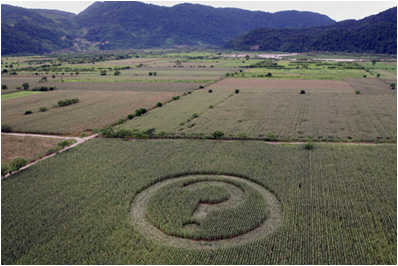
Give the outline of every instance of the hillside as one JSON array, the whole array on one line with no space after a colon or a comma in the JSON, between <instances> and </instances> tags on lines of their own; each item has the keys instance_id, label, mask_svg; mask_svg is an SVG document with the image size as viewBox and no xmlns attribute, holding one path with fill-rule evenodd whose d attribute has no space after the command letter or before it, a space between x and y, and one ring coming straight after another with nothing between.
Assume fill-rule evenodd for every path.
<instances>
[{"instance_id":1,"label":"hillside","mask_svg":"<svg viewBox=\"0 0 398 266\"><path fill-rule=\"evenodd\" d=\"M363 19L358 21L354 20L348 20L336 23L332 25L326 26L313 27L304 29L295 29L289 28L281 29L261 28L253 30L228 42L224 47L236 50L250 50L273 51L296 52L322 51L339 52L349 52L397 54L397 8L395 7L375 15Z\"/></svg>"},{"instance_id":2,"label":"hillside","mask_svg":"<svg viewBox=\"0 0 398 266\"><path fill-rule=\"evenodd\" d=\"M272 13L245 10L233 8L217 8L195 4L181 4L171 7L166 7L138 2L131 2L113 1L111 2L96 2L78 15L60 11L36 9L28 9L6 5L2 5L2 54L40 54L71 47L78 42L77 38L86 40L90 43L97 45L97 49L115 49L138 48L169 47L176 45L192 45L221 46L227 41L245 32L260 27L281 28L285 27L302 28L318 25L328 25L336 23L327 16L310 12L287 11Z\"/></svg>"},{"instance_id":3,"label":"hillside","mask_svg":"<svg viewBox=\"0 0 398 266\"><path fill-rule=\"evenodd\" d=\"M39 10L28 9L1 4L1 39L2 55L15 54L41 54L52 51L70 47L73 45L74 26L72 26L74 14L59 11Z\"/></svg>"},{"instance_id":4,"label":"hillside","mask_svg":"<svg viewBox=\"0 0 398 266\"><path fill-rule=\"evenodd\" d=\"M86 32L83 37L90 41L97 42L110 41L103 49L125 48L170 47L177 45L209 45L220 46L232 38L249 30L260 27L281 28L285 27L302 28L317 25L329 25L335 22L324 15L308 12L288 11L273 13L248 11L234 8L217 8L195 4L181 4L171 7L164 7L136 2L96 2L75 18L80 28L85 28Z\"/></svg>"}]
</instances>

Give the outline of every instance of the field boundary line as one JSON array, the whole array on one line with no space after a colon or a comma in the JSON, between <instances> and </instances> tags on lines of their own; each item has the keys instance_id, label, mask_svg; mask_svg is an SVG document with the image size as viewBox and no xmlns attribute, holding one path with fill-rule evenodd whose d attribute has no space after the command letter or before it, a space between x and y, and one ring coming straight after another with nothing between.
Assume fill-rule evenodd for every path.
<instances>
[{"instance_id":1,"label":"field boundary line","mask_svg":"<svg viewBox=\"0 0 398 266\"><path fill-rule=\"evenodd\" d=\"M41 161L56 155L57 154L63 152L76 146L87 141L98 137L99 135L100 134L95 134L84 138L74 137L70 137L51 135L30 134L18 133L3 133L2 131L2 135L22 136L39 137L51 138L66 139L73 139L77 142L69 146L54 153L44 157L38 160L28 164L16 171L10 172L12 173L7 173L6 175L1 177L1 181L2 180L11 176Z\"/></svg>"}]
</instances>

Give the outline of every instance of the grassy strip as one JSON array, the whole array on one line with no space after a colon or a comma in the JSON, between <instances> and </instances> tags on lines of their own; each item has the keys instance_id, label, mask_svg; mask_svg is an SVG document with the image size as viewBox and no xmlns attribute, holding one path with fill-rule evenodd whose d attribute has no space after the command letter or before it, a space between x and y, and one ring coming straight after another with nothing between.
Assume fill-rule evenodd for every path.
<instances>
[{"instance_id":1,"label":"grassy strip","mask_svg":"<svg viewBox=\"0 0 398 266\"><path fill-rule=\"evenodd\" d=\"M1 95L1 100L7 100L21 97L28 96L34 94L40 93L42 92L34 91L21 91L17 92L6 94Z\"/></svg>"}]
</instances>

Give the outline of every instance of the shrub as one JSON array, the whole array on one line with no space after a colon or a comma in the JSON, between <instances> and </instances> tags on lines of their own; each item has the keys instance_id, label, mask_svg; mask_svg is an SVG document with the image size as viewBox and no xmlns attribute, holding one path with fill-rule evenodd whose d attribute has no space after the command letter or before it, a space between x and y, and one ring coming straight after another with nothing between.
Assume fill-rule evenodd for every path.
<instances>
[{"instance_id":1,"label":"shrub","mask_svg":"<svg viewBox=\"0 0 398 266\"><path fill-rule=\"evenodd\" d=\"M173 95L172 100L177 100L181 97L177 96L174 96Z\"/></svg>"},{"instance_id":2,"label":"shrub","mask_svg":"<svg viewBox=\"0 0 398 266\"><path fill-rule=\"evenodd\" d=\"M248 137L247 133L243 132L239 132L238 134L237 132L237 138L242 139L247 139Z\"/></svg>"},{"instance_id":3,"label":"shrub","mask_svg":"<svg viewBox=\"0 0 398 266\"><path fill-rule=\"evenodd\" d=\"M1 165L1 176L5 176L8 172L9 171L9 167L6 165Z\"/></svg>"},{"instance_id":4,"label":"shrub","mask_svg":"<svg viewBox=\"0 0 398 266\"><path fill-rule=\"evenodd\" d=\"M129 120L130 118L130 120L134 118L135 115L134 114L130 114L126 117L128 117Z\"/></svg>"},{"instance_id":5,"label":"shrub","mask_svg":"<svg viewBox=\"0 0 398 266\"><path fill-rule=\"evenodd\" d=\"M212 109L215 107L212 105L210 105L209 108Z\"/></svg>"},{"instance_id":6,"label":"shrub","mask_svg":"<svg viewBox=\"0 0 398 266\"><path fill-rule=\"evenodd\" d=\"M217 139L220 139L224 137L224 133L223 132L219 130L215 130L212 134L213 137Z\"/></svg>"},{"instance_id":7,"label":"shrub","mask_svg":"<svg viewBox=\"0 0 398 266\"><path fill-rule=\"evenodd\" d=\"M300 94L306 94L305 90L301 90Z\"/></svg>"},{"instance_id":8,"label":"shrub","mask_svg":"<svg viewBox=\"0 0 398 266\"><path fill-rule=\"evenodd\" d=\"M2 86L2 90L4 90L8 89L7 85L3 84Z\"/></svg>"},{"instance_id":9,"label":"shrub","mask_svg":"<svg viewBox=\"0 0 398 266\"><path fill-rule=\"evenodd\" d=\"M356 90L355 93L357 95L361 94L360 93L360 90Z\"/></svg>"},{"instance_id":10,"label":"shrub","mask_svg":"<svg viewBox=\"0 0 398 266\"><path fill-rule=\"evenodd\" d=\"M271 140L276 140L277 138L278 137L274 134L270 132L270 133L267 134L268 138Z\"/></svg>"},{"instance_id":11,"label":"shrub","mask_svg":"<svg viewBox=\"0 0 398 266\"><path fill-rule=\"evenodd\" d=\"M44 112L48 110L47 107L40 107L39 110L40 112Z\"/></svg>"},{"instance_id":12,"label":"shrub","mask_svg":"<svg viewBox=\"0 0 398 266\"><path fill-rule=\"evenodd\" d=\"M120 125L124 123L125 122L124 118L119 118L116 123L118 125Z\"/></svg>"},{"instance_id":13,"label":"shrub","mask_svg":"<svg viewBox=\"0 0 398 266\"><path fill-rule=\"evenodd\" d=\"M119 76L121 72L119 71L115 71L114 74L115 76Z\"/></svg>"},{"instance_id":14,"label":"shrub","mask_svg":"<svg viewBox=\"0 0 398 266\"><path fill-rule=\"evenodd\" d=\"M308 150L312 150L314 147L314 145L312 141L307 142L304 146L304 148Z\"/></svg>"},{"instance_id":15,"label":"shrub","mask_svg":"<svg viewBox=\"0 0 398 266\"><path fill-rule=\"evenodd\" d=\"M25 111L24 115L28 115L34 113L32 111L28 110L26 111Z\"/></svg>"},{"instance_id":16,"label":"shrub","mask_svg":"<svg viewBox=\"0 0 398 266\"><path fill-rule=\"evenodd\" d=\"M208 92L211 93L212 93L212 89L209 89Z\"/></svg>"},{"instance_id":17,"label":"shrub","mask_svg":"<svg viewBox=\"0 0 398 266\"><path fill-rule=\"evenodd\" d=\"M203 89L205 87L201 85L200 84L199 89Z\"/></svg>"},{"instance_id":18,"label":"shrub","mask_svg":"<svg viewBox=\"0 0 398 266\"><path fill-rule=\"evenodd\" d=\"M22 84L22 87L25 89L23 90L27 90L29 88L29 84L25 82L25 83Z\"/></svg>"},{"instance_id":19,"label":"shrub","mask_svg":"<svg viewBox=\"0 0 398 266\"><path fill-rule=\"evenodd\" d=\"M144 108L139 108L141 109L137 109L135 112L135 116L140 116L146 113L148 111Z\"/></svg>"},{"instance_id":20,"label":"shrub","mask_svg":"<svg viewBox=\"0 0 398 266\"><path fill-rule=\"evenodd\" d=\"M162 107L164 105L160 102L158 102L157 105L157 107Z\"/></svg>"},{"instance_id":21,"label":"shrub","mask_svg":"<svg viewBox=\"0 0 398 266\"><path fill-rule=\"evenodd\" d=\"M62 149L71 145L73 142L72 140L64 140L62 141L61 141L56 145Z\"/></svg>"},{"instance_id":22,"label":"shrub","mask_svg":"<svg viewBox=\"0 0 398 266\"><path fill-rule=\"evenodd\" d=\"M87 136L87 133L86 132L82 132L79 136L81 138L83 138Z\"/></svg>"},{"instance_id":23,"label":"shrub","mask_svg":"<svg viewBox=\"0 0 398 266\"><path fill-rule=\"evenodd\" d=\"M235 89L235 94L238 94L239 93L239 89Z\"/></svg>"},{"instance_id":24,"label":"shrub","mask_svg":"<svg viewBox=\"0 0 398 266\"><path fill-rule=\"evenodd\" d=\"M396 89L396 85L397 84L393 83L391 84L390 85L391 89L394 90Z\"/></svg>"},{"instance_id":25,"label":"shrub","mask_svg":"<svg viewBox=\"0 0 398 266\"><path fill-rule=\"evenodd\" d=\"M80 102L79 101L79 99L77 98L73 98L75 99L70 99L62 100L58 101L58 106L61 107L67 106L72 104Z\"/></svg>"},{"instance_id":26,"label":"shrub","mask_svg":"<svg viewBox=\"0 0 398 266\"><path fill-rule=\"evenodd\" d=\"M27 166L27 161L26 159L21 157L18 157L14 159L10 164L10 172L16 171L25 166L26 164Z\"/></svg>"},{"instance_id":27,"label":"shrub","mask_svg":"<svg viewBox=\"0 0 398 266\"><path fill-rule=\"evenodd\" d=\"M16 88L17 90L21 90L23 88L21 86L17 86Z\"/></svg>"},{"instance_id":28,"label":"shrub","mask_svg":"<svg viewBox=\"0 0 398 266\"><path fill-rule=\"evenodd\" d=\"M158 132L156 136L159 137L166 137L167 135L168 134L164 131L160 131L159 134Z\"/></svg>"},{"instance_id":29,"label":"shrub","mask_svg":"<svg viewBox=\"0 0 398 266\"><path fill-rule=\"evenodd\" d=\"M12 132L12 130L10 126L5 124L3 125L1 125L1 132L7 132L5 133L9 132Z\"/></svg>"},{"instance_id":30,"label":"shrub","mask_svg":"<svg viewBox=\"0 0 398 266\"><path fill-rule=\"evenodd\" d=\"M272 77L272 73L268 72L267 75L267 77Z\"/></svg>"},{"instance_id":31,"label":"shrub","mask_svg":"<svg viewBox=\"0 0 398 266\"><path fill-rule=\"evenodd\" d=\"M199 115L198 113L195 113L191 115L193 116L190 118L194 119L200 116Z\"/></svg>"},{"instance_id":32,"label":"shrub","mask_svg":"<svg viewBox=\"0 0 398 266\"><path fill-rule=\"evenodd\" d=\"M366 78L367 76L368 75L363 75L363 78Z\"/></svg>"},{"instance_id":33,"label":"shrub","mask_svg":"<svg viewBox=\"0 0 398 266\"><path fill-rule=\"evenodd\" d=\"M106 138L110 138L113 137L114 133L114 130L112 126L107 126L109 127L100 130L100 135Z\"/></svg>"}]
</instances>

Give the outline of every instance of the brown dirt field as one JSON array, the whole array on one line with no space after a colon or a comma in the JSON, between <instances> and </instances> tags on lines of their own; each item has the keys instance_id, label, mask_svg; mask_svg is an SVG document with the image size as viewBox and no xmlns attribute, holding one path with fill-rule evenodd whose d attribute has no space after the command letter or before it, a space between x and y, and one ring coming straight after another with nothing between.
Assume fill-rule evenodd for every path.
<instances>
[{"instance_id":1,"label":"brown dirt field","mask_svg":"<svg viewBox=\"0 0 398 266\"><path fill-rule=\"evenodd\" d=\"M62 139L47 138L37 137L28 137L5 135L1 135L1 161L3 165L7 165L14 159L17 157L22 157L26 159L30 162L38 160L40 157L44 156L48 149L56 146Z\"/></svg>"},{"instance_id":2,"label":"brown dirt field","mask_svg":"<svg viewBox=\"0 0 398 266\"><path fill-rule=\"evenodd\" d=\"M316 80L283 80L261 79L237 79L231 78L229 79L225 79L210 86L209 88L219 91L229 91L233 92L236 88L245 92L261 92L292 93L300 93L300 90L305 90L306 92L319 93L354 93L349 83L342 81Z\"/></svg>"}]
</instances>

